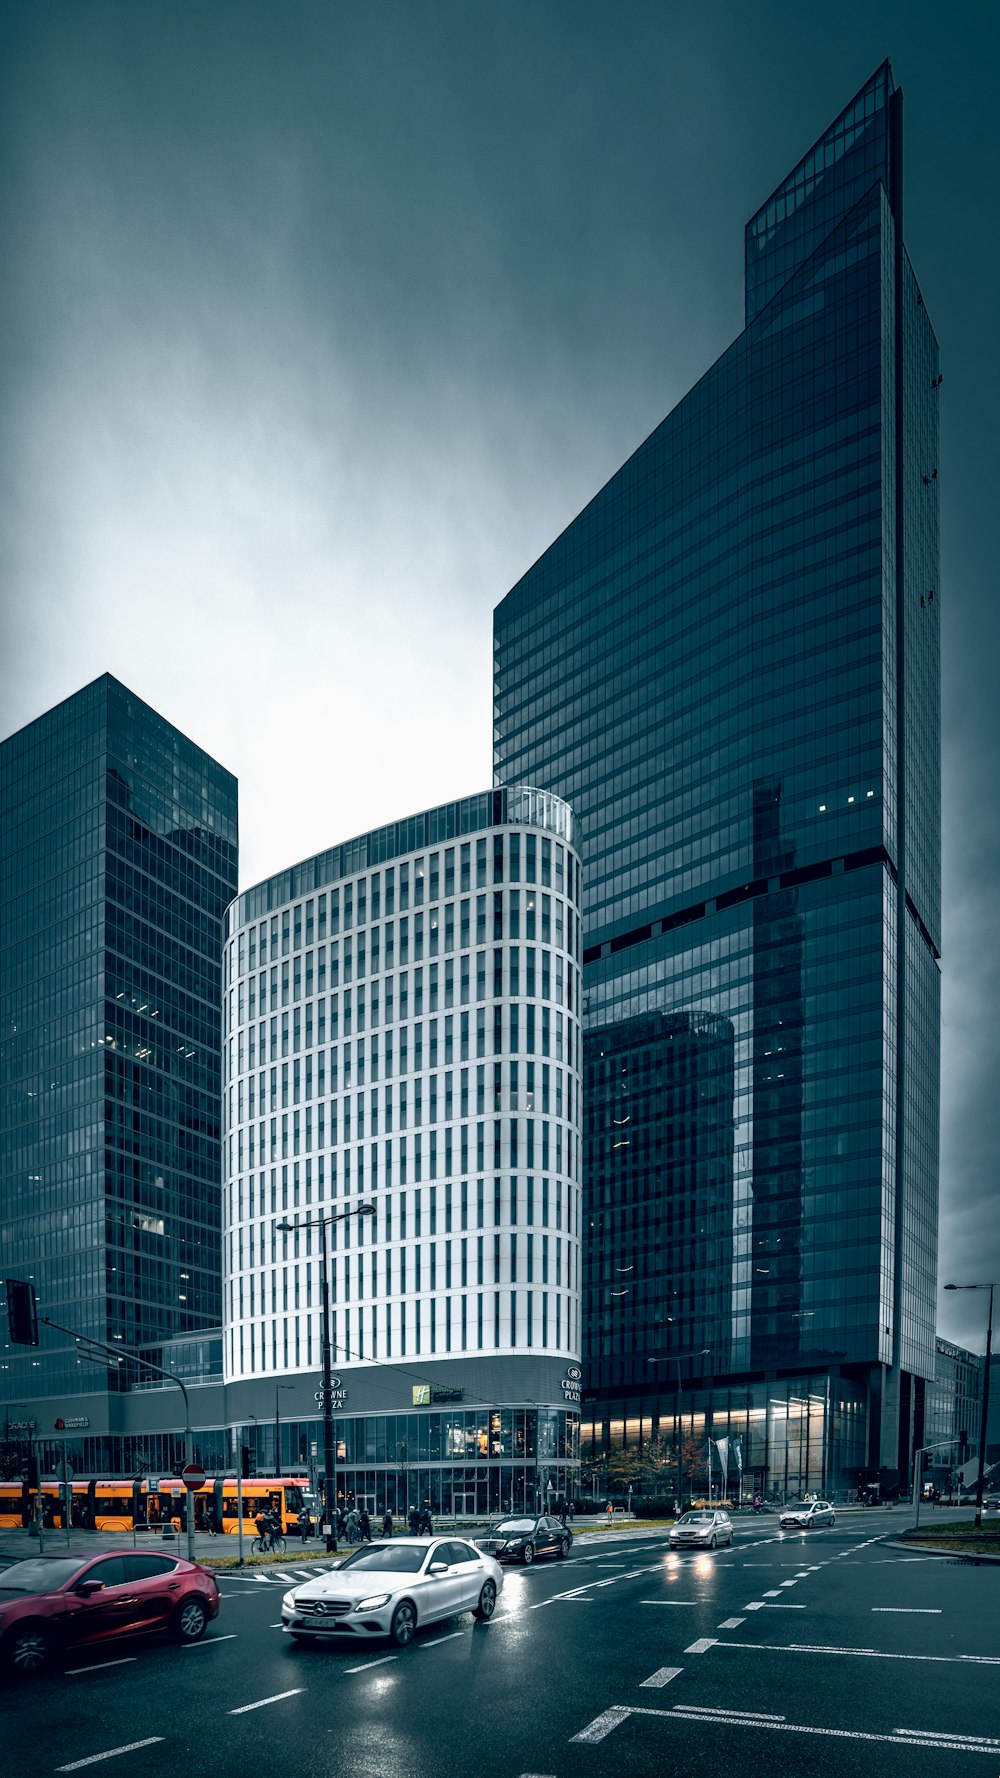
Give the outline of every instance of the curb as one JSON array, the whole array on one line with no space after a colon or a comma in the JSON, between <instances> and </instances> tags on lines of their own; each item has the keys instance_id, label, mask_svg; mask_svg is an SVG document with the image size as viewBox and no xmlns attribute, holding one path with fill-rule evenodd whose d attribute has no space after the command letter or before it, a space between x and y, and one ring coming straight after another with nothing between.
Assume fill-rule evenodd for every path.
<instances>
[{"instance_id":1,"label":"curb","mask_svg":"<svg viewBox=\"0 0 1000 1778\"><path fill-rule=\"evenodd\" d=\"M887 1547L905 1551L919 1550L924 1553L972 1564L1000 1564L1000 1555L944 1547L940 1544L929 1544L917 1538L897 1539L886 1538L881 1540Z\"/></svg>"}]
</instances>

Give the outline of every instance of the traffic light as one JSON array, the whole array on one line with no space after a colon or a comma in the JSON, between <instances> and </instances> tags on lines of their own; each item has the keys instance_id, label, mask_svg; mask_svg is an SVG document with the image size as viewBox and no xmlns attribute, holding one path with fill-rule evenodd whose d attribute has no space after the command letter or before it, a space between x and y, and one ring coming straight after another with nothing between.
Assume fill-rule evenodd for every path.
<instances>
[{"instance_id":1,"label":"traffic light","mask_svg":"<svg viewBox=\"0 0 1000 1778\"><path fill-rule=\"evenodd\" d=\"M31 1282L8 1278L5 1281L7 1301L9 1336L12 1343L34 1346L39 1344L37 1312L35 1287Z\"/></svg>"},{"instance_id":2,"label":"traffic light","mask_svg":"<svg viewBox=\"0 0 1000 1778\"><path fill-rule=\"evenodd\" d=\"M36 1490L40 1487L40 1477L38 1457L32 1452L27 1457L25 1465L25 1478L29 1489Z\"/></svg>"},{"instance_id":3,"label":"traffic light","mask_svg":"<svg viewBox=\"0 0 1000 1778\"><path fill-rule=\"evenodd\" d=\"M251 1474L251 1456L250 1447L245 1444L241 1444L241 1473L242 1479L249 1479Z\"/></svg>"}]
</instances>

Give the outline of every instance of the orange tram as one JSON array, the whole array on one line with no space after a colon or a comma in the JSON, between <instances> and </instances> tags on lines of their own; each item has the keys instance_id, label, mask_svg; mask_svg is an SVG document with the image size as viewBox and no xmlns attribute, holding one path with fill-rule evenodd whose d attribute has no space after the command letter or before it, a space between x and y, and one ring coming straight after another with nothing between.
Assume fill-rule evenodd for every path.
<instances>
[{"instance_id":1,"label":"orange tram","mask_svg":"<svg viewBox=\"0 0 1000 1778\"><path fill-rule=\"evenodd\" d=\"M75 1480L71 1483L43 1482L40 1490L20 1481L0 1483L0 1529L26 1528L38 1517L40 1492L44 1528L65 1529L68 1500L72 1526L83 1529L130 1534L135 1530L154 1531L168 1522L177 1530L186 1530L189 1497L194 1503L194 1530L235 1535L239 1531L237 1485L235 1477L207 1477L203 1486L191 1495L177 1476L158 1481L125 1479ZM261 1510L273 1512L280 1520L282 1532L291 1529L307 1499L312 1500L308 1479L301 1477L250 1478L242 1483L243 1530L248 1537L256 1534L255 1517Z\"/></svg>"}]
</instances>

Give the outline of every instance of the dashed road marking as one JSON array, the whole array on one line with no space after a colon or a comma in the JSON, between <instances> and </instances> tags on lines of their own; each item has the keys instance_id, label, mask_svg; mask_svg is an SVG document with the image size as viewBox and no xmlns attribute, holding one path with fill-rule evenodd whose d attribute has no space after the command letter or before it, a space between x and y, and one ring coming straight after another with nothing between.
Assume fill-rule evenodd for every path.
<instances>
[{"instance_id":1,"label":"dashed road marking","mask_svg":"<svg viewBox=\"0 0 1000 1778\"><path fill-rule=\"evenodd\" d=\"M660 1688L664 1686L680 1674L684 1670L676 1667L665 1667L656 1671L641 1683L641 1688Z\"/></svg>"},{"instance_id":2,"label":"dashed road marking","mask_svg":"<svg viewBox=\"0 0 1000 1778\"><path fill-rule=\"evenodd\" d=\"M390 1654L345 1670L346 1674L354 1674L365 1671L377 1666L396 1660L398 1656Z\"/></svg>"},{"instance_id":3,"label":"dashed road marking","mask_svg":"<svg viewBox=\"0 0 1000 1778\"><path fill-rule=\"evenodd\" d=\"M215 1646L227 1640L238 1639L235 1632L222 1635L215 1635L207 1637L197 1642L186 1644L185 1647L188 1651Z\"/></svg>"},{"instance_id":4,"label":"dashed road marking","mask_svg":"<svg viewBox=\"0 0 1000 1778\"><path fill-rule=\"evenodd\" d=\"M697 1605L700 1602L692 1600L670 1599L662 1600L640 1600L638 1604L657 1606L690 1607Z\"/></svg>"},{"instance_id":5,"label":"dashed road marking","mask_svg":"<svg viewBox=\"0 0 1000 1778\"><path fill-rule=\"evenodd\" d=\"M717 1645L717 1639L713 1638L702 1638L697 1640L686 1648L684 1652L688 1654L701 1654L708 1651L712 1647Z\"/></svg>"},{"instance_id":6,"label":"dashed road marking","mask_svg":"<svg viewBox=\"0 0 1000 1778\"><path fill-rule=\"evenodd\" d=\"M136 1661L138 1657L125 1657L80 1668L66 1670L66 1676L85 1674L102 1671L110 1667L115 1667L122 1664L130 1664Z\"/></svg>"},{"instance_id":7,"label":"dashed road marking","mask_svg":"<svg viewBox=\"0 0 1000 1778\"><path fill-rule=\"evenodd\" d=\"M227 1714L243 1714L299 1694L303 1692L305 1688L291 1688L291 1689L245 1705L229 1710Z\"/></svg>"},{"instance_id":8,"label":"dashed road marking","mask_svg":"<svg viewBox=\"0 0 1000 1778\"><path fill-rule=\"evenodd\" d=\"M885 1613L919 1615L941 1615L943 1608L915 1608L893 1607L873 1607L872 1612Z\"/></svg>"},{"instance_id":9,"label":"dashed road marking","mask_svg":"<svg viewBox=\"0 0 1000 1778\"><path fill-rule=\"evenodd\" d=\"M744 1617L737 1616L726 1619L717 1626L720 1629L734 1629L742 1625L746 1621Z\"/></svg>"},{"instance_id":10,"label":"dashed road marking","mask_svg":"<svg viewBox=\"0 0 1000 1778\"><path fill-rule=\"evenodd\" d=\"M421 1643L421 1647L427 1649L439 1646L446 1642L463 1636L464 1631L458 1631L436 1638L432 1641Z\"/></svg>"},{"instance_id":11,"label":"dashed road marking","mask_svg":"<svg viewBox=\"0 0 1000 1778\"><path fill-rule=\"evenodd\" d=\"M164 1737L147 1737L147 1738L71 1762L55 1768L56 1772L70 1772L98 1762L132 1752L163 1741Z\"/></svg>"},{"instance_id":12,"label":"dashed road marking","mask_svg":"<svg viewBox=\"0 0 1000 1778\"><path fill-rule=\"evenodd\" d=\"M571 1744L596 1744L603 1740L615 1728L632 1713L629 1707L611 1707L594 1719L581 1731L571 1738Z\"/></svg>"}]
</instances>

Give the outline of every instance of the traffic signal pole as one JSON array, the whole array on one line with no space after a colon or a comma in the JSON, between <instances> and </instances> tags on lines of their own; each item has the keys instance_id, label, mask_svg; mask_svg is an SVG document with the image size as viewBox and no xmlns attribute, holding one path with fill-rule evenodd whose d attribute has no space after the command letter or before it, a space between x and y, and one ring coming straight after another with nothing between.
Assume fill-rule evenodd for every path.
<instances>
[{"instance_id":1,"label":"traffic signal pole","mask_svg":"<svg viewBox=\"0 0 1000 1778\"><path fill-rule=\"evenodd\" d=\"M184 1435L185 1467L193 1463L194 1452L189 1399L186 1387L174 1373L131 1351L110 1345L90 1335L84 1334L58 1323L45 1315L38 1319L45 1325L70 1336L84 1349L84 1357L93 1351L112 1356L119 1364L125 1357L176 1385L181 1391L184 1400L185 1420ZM195 1561L194 1522L194 1505L191 1491L186 1489L187 1496L185 1509L187 1554L188 1560Z\"/></svg>"}]
</instances>

